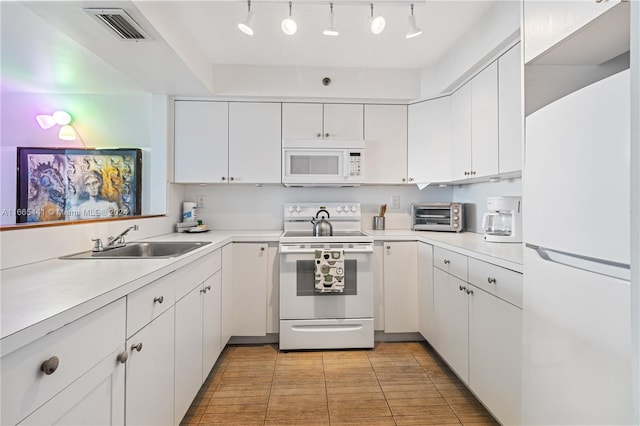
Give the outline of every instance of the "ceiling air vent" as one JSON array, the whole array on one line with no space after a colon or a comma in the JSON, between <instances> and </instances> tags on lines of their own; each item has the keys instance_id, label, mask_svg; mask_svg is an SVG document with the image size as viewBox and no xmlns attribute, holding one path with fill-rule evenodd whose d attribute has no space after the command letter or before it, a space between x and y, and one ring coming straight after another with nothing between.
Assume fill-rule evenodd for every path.
<instances>
[{"instance_id":1,"label":"ceiling air vent","mask_svg":"<svg viewBox=\"0 0 640 426\"><path fill-rule=\"evenodd\" d=\"M116 34L122 39L136 41L151 39L138 24L122 9L85 8L84 11L88 14L92 16Z\"/></svg>"}]
</instances>

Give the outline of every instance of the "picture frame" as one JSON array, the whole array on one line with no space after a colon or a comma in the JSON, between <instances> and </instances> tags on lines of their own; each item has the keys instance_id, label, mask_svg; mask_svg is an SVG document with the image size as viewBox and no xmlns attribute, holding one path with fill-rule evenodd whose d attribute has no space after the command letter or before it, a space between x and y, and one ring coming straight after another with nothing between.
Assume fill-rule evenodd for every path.
<instances>
[{"instance_id":1,"label":"picture frame","mask_svg":"<svg viewBox=\"0 0 640 426\"><path fill-rule=\"evenodd\" d=\"M96 219L113 217L141 215L142 151L137 148L97 149L59 148L31 148L17 147L17 193L16 223L26 223Z\"/></svg>"}]
</instances>

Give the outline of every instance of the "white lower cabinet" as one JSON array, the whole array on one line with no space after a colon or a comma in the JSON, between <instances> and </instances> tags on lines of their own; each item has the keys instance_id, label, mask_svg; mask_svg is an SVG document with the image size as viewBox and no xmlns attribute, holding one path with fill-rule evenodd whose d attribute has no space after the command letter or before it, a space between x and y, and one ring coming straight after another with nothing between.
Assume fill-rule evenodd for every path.
<instances>
[{"instance_id":1,"label":"white lower cabinet","mask_svg":"<svg viewBox=\"0 0 640 426\"><path fill-rule=\"evenodd\" d=\"M22 422L26 424L87 424L121 424L124 420L124 365L117 360L118 354L124 350L126 309L124 297L58 329L2 357L0 365L1 407L1 425L13 425Z\"/></svg>"},{"instance_id":2,"label":"white lower cabinet","mask_svg":"<svg viewBox=\"0 0 640 426\"><path fill-rule=\"evenodd\" d=\"M233 242L224 246L221 250L221 260L222 268L221 272L222 288L221 327L221 346L224 347L232 336L234 326L233 321L234 314L233 313Z\"/></svg>"},{"instance_id":3,"label":"white lower cabinet","mask_svg":"<svg viewBox=\"0 0 640 426\"><path fill-rule=\"evenodd\" d=\"M90 423L92 425L119 425L124 424L125 416L125 366L121 363L116 361L124 348L120 348L112 353L86 373L22 421L19 425L28 425L39 426L47 424L67 425L81 425Z\"/></svg>"},{"instance_id":4,"label":"white lower cabinet","mask_svg":"<svg viewBox=\"0 0 640 426\"><path fill-rule=\"evenodd\" d=\"M125 423L129 425L169 425L174 424L174 308L173 305L126 341L129 352L126 374L126 412Z\"/></svg>"},{"instance_id":5,"label":"white lower cabinet","mask_svg":"<svg viewBox=\"0 0 640 426\"><path fill-rule=\"evenodd\" d=\"M468 312L468 298L465 292L467 288L467 283L437 268L434 268L434 313L436 325L436 349L449 365L464 382L468 384L469 363L468 358L468 327L469 323Z\"/></svg>"},{"instance_id":6,"label":"white lower cabinet","mask_svg":"<svg viewBox=\"0 0 640 426\"><path fill-rule=\"evenodd\" d=\"M268 259L268 243L234 243L232 260L233 294L233 336L265 336L267 332L267 294L269 274Z\"/></svg>"},{"instance_id":7,"label":"white lower cabinet","mask_svg":"<svg viewBox=\"0 0 640 426\"><path fill-rule=\"evenodd\" d=\"M520 424L521 414L522 311L521 306L522 274L441 248L436 248L434 258L434 311L436 331L433 345L446 362L502 424ZM462 279L452 273L460 274L468 266L468 279ZM464 258L468 263L461 263Z\"/></svg>"},{"instance_id":8,"label":"white lower cabinet","mask_svg":"<svg viewBox=\"0 0 640 426\"><path fill-rule=\"evenodd\" d=\"M417 250L418 258L417 270L418 312L418 331L431 345L435 345L435 327L434 306L433 299L434 295L433 280L433 246L422 242L418 242Z\"/></svg>"},{"instance_id":9,"label":"white lower cabinet","mask_svg":"<svg viewBox=\"0 0 640 426\"><path fill-rule=\"evenodd\" d=\"M388 333L418 332L418 310L417 257L417 241L412 241L383 242L384 256L383 274L384 280L384 331Z\"/></svg>"}]
</instances>

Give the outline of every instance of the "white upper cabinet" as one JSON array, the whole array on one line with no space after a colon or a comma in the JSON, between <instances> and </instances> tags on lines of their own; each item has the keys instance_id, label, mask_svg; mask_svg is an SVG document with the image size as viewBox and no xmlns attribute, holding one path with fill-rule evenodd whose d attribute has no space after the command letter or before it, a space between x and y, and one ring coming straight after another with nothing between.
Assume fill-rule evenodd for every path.
<instances>
[{"instance_id":1,"label":"white upper cabinet","mask_svg":"<svg viewBox=\"0 0 640 426\"><path fill-rule=\"evenodd\" d=\"M451 96L443 97L413 104L408 107L408 183L417 183L446 182L451 181Z\"/></svg>"},{"instance_id":2,"label":"white upper cabinet","mask_svg":"<svg viewBox=\"0 0 640 426\"><path fill-rule=\"evenodd\" d=\"M228 147L229 157L229 182L244 183L281 183L281 103L254 103L232 102L229 105L229 143Z\"/></svg>"},{"instance_id":3,"label":"white upper cabinet","mask_svg":"<svg viewBox=\"0 0 640 426\"><path fill-rule=\"evenodd\" d=\"M353 139L362 140L364 124L364 106L360 104L324 104L302 103L283 103L282 108L282 139Z\"/></svg>"},{"instance_id":4,"label":"white upper cabinet","mask_svg":"<svg viewBox=\"0 0 640 426\"><path fill-rule=\"evenodd\" d=\"M452 177L454 181L464 179L483 177L498 173L498 67L497 62L493 62L452 95L452 168Z\"/></svg>"},{"instance_id":5,"label":"white upper cabinet","mask_svg":"<svg viewBox=\"0 0 640 426\"><path fill-rule=\"evenodd\" d=\"M629 27L628 2L618 0L596 1L587 0L579 1L560 1L556 0L538 1L525 0L523 9L525 50L524 56L525 64L534 61L540 64L599 64L629 50Z\"/></svg>"},{"instance_id":6,"label":"white upper cabinet","mask_svg":"<svg viewBox=\"0 0 640 426\"><path fill-rule=\"evenodd\" d=\"M174 181L181 183L209 183L225 181L228 175L228 138L229 130L228 126L229 112L227 102L192 101L174 101L175 112L174 147Z\"/></svg>"},{"instance_id":7,"label":"white upper cabinet","mask_svg":"<svg viewBox=\"0 0 640 426\"><path fill-rule=\"evenodd\" d=\"M520 42L498 59L498 99L499 151L499 172L503 173L522 170L522 139L523 135L522 130L523 117L522 112L521 46Z\"/></svg>"},{"instance_id":8,"label":"white upper cabinet","mask_svg":"<svg viewBox=\"0 0 640 426\"><path fill-rule=\"evenodd\" d=\"M406 182L407 178L407 105L364 105L364 122L365 126L364 135L366 143L366 166L367 170L365 183L376 184L398 184Z\"/></svg>"},{"instance_id":9,"label":"white upper cabinet","mask_svg":"<svg viewBox=\"0 0 640 426\"><path fill-rule=\"evenodd\" d=\"M471 168L471 140L472 136L471 123L471 82L468 82L451 95L451 107L452 113L451 124L452 128L451 132L452 136L451 143L451 154L452 180L458 180L465 179L470 177L469 173Z\"/></svg>"},{"instance_id":10,"label":"white upper cabinet","mask_svg":"<svg viewBox=\"0 0 640 426\"><path fill-rule=\"evenodd\" d=\"M200 101L175 101L175 164L174 173L175 183L280 183L281 133L281 114L280 103L255 103Z\"/></svg>"}]
</instances>

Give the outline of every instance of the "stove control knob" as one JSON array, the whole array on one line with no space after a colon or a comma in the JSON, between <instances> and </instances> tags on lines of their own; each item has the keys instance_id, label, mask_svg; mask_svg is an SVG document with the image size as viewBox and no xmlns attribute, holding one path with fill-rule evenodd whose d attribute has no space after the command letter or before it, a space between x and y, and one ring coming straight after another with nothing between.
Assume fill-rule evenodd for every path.
<instances>
[{"instance_id":1,"label":"stove control knob","mask_svg":"<svg viewBox=\"0 0 640 426\"><path fill-rule=\"evenodd\" d=\"M289 213L291 213L295 211L295 208L292 206L291 205L288 209Z\"/></svg>"},{"instance_id":2,"label":"stove control knob","mask_svg":"<svg viewBox=\"0 0 640 426\"><path fill-rule=\"evenodd\" d=\"M341 206L337 206L336 209L336 210L338 213L342 212L343 208Z\"/></svg>"},{"instance_id":3,"label":"stove control knob","mask_svg":"<svg viewBox=\"0 0 640 426\"><path fill-rule=\"evenodd\" d=\"M454 208L453 211L454 214L457 214L459 212L458 208Z\"/></svg>"},{"instance_id":4,"label":"stove control knob","mask_svg":"<svg viewBox=\"0 0 640 426\"><path fill-rule=\"evenodd\" d=\"M349 213L350 210L348 206L344 206L343 209L345 213Z\"/></svg>"},{"instance_id":5,"label":"stove control knob","mask_svg":"<svg viewBox=\"0 0 640 426\"><path fill-rule=\"evenodd\" d=\"M351 211L355 213L357 211L357 207L355 206L351 206Z\"/></svg>"},{"instance_id":6,"label":"stove control knob","mask_svg":"<svg viewBox=\"0 0 640 426\"><path fill-rule=\"evenodd\" d=\"M296 206L295 208L296 212L300 213L302 209L301 208L300 206Z\"/></svg>"}]
</instances>

